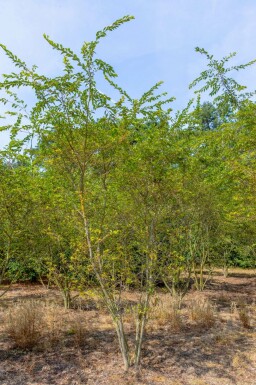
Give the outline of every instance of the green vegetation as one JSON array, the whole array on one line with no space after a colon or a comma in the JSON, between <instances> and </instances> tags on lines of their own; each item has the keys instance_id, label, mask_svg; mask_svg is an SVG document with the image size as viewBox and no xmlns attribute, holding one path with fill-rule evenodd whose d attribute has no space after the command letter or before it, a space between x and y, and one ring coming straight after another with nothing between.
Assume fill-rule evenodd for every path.
<instances>
[{"instance_id":1,"label":"green vegetation","mask_svg":"<svg viewBox=\"0 0 256 385\"><path fill-rule=\"evenodd\" d=\"M203 290L214 267L221 267L227 276L230 265L255 268L256 258L255 202L256 188L256 106L252 94L244 92L245 88L228 76L230 71L244 69L256 61L239 66L227 67L234 53L219 61L202 49L195 49L208 59L207 68L190 86L201 86L195 92L198 99L190 101L185 109L174 114L169 106L174 99L158 92L162 82L155 85L138 99L134 99L115 83L116 73L110 65L96 57L97 46L107 34L133 18L127 16L98 32L94 41L84 43L79 55L44 36L48 43L63 56L63 73L55 77L48 77L39 73L37 67L30 68L1 44L2 49L18 70L4 75L0 86L3 93L1 101L9 109L6 114L8 124L2 126L0 130L11 130L10 143L0 154L0 283L27 279L53 283L60 289L66 309L72 305L72 291L85 292L91 286L98 288L115 326L125 369L140 363L142 342L150 308L150 300L157 284L164 284L179 303L193 282L197 290ZM134 287L139 293L139 301L133 308L136 325L136 333L133 346L128 345L123 319L125 306L123 291ZM108 84L120 93L120 98L115 102L97 89L98 74L102 74ZM33 98L22 101L24 87L34 92ZM200 102L205 91L209 91L210 102Z\"/></svg>"}]
</instances>

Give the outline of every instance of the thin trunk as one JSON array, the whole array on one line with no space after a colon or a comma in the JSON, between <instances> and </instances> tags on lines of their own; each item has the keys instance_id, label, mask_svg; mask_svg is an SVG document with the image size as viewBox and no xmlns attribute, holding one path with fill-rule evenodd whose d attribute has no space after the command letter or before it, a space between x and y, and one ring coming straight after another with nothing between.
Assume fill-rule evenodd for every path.
<instances>
[{"instance_id":1,"label":"thin trunk","mask_svg":"<svg viewBox=\"0 0 256 385\"><path fill-rule=\"evenodd\" d=\"M100 286L104 300L111 315L116 328L119 344L123 360L125 371L130 367L130 363L129 350L122 320L121 315L114 300L108 292L108 290L101 275L100 270L100 264L98 267L95 257L91 241L90 231L88 221L85 214L82 190L80 195L81 209L81 214L83 221L85 234L89 253L90 260L95 274Z\"/></svg>"},{"instance_id":2,"label":"thin trunk","mask_svg":"<svg viewBox=\"0 0 256 385\"><path fill-rule=\"evenodd\" d=\"M62 295L63 293L64 308L67 310L71 308L71 304L72 300L71 298L70 291L64 290L63 291Z\"/></svg>"},{"instance_id":3,"label":"thin trunk","mask_svg":"<svg viewBox=\"0 0 256 385\"><path fill-rule=\"evenodd\" d=\"M139 313L136 325L136 331L135 346L134 363L136 367L138 367L140 363L141 356L141 352L144 335L145 327L147 319L148 308L149 304L150 295L148 292L146 295L145 303L144 301L141 317ZM138 311L140 312L139 308Z\"/></svg>"},{"instance_id":4,"label":"thin trunk","mask_svg":"<svg viewBox=\"0 0 256 385\"><path fill-rule=\"evenodd\" d=\"M50 282L51 281L47 280L47 284L45 284L41 275L39 275L39 280L43 287L43 288L48 290L50 287Z\"/></svg>"},{"instance_id":5,"label":"thin trunk","mask_svg":"<svg viewBox=\"0 0 256 385\"><path fill-rule=\"evenodd\" d=\"M118 337L119 345L121 352L123 360L124 365L124 369L127 371L129 369L130 365L130 360L129 349L125 333L122 319L120 318L122 317L117 317L119 318L115 321L116 329Z\"/></svg>"},{"instance_id":6,"label":"thin trunk","mask_svg":"<svg viewBox=\"0 0 256 385\"><path fill-rule=\"evenodd\" d=\"M226 279L228 276L228 266L224 266L223 269L223 274Z\"/></svg>"},{"instance_id":7,"label":"thin trunk","mask_svg":"<svg viewBox=\"0 0 256 385\"><path fill-rule=\"evenodd\" d=\"M223 274L226 279L228 275L228 260L229 254L228 252L224 252L224 259Z\"/></svg>"}]
</instances>

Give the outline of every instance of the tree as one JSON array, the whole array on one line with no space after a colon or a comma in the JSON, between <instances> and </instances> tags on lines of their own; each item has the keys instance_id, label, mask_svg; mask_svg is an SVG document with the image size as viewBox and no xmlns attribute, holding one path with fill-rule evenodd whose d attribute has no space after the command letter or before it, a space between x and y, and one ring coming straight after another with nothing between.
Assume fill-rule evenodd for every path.
<instances>
[{"instance_id":1,"label":"tree","mask_svg":"<svg viewBox=\"0 0 256 385\"><path fill-rule=\"evenodd\" d=\"M192 275L198 289L202 290L206 283L204 272L209 271L218 254L223 253L224 235L231 239L240 239L235 249L255 255L255 243L253 227L255 223L255 140L251 138L255 124L255 104L248 101L248 95L243 93L244 87L227 76L230 69L238 70L254 63L226 68L226 64L233 55L217 61L203 49L198 49L209 61L208 68L191 85L206 82L197 92L199 96L197 106L190 112L193 101L182 111L171 117L170 110L164 106L174 100L159 92L161 82L154 85L138 99L132 98L113 80L118 76L109 64L96 57L96 49L102 38L132 18L125 16L97 33L95 40L82 44L80 55L45 36L46 41L63 56L63 73L54 77L48 77L39 73L37 67L30 68L5 47L1 47L19 71L5 75L0 87L5 93L1 103L11 106L7 114L12 116L13 122L1 129L11 129L11 139L6 154L14 157L17 167L9 166L5 158L1 165L3 186L0 195L0 208L3 218L1 238L1 254L4 276L10 259L30 255L39 270L44 266L46 275L61 289L65 306L69 308L74 287L86 291L89 276L93 278L111 316L115 327L125 369L140 362L146 322L156 284L161 279L171 291L182 299L188 289ZM129 286L136 287L139 298L133 309L135 317L135 343L129 343L124 323L126 307L124 291ZM102 74L108 85L120 93L120 99L116 102L98 90L96 79ZM35 103L29 106L19 98L19 89L26 86L35 93ZM199 95L209 89L213 102L201 104ZM23 149L35 135L37 140L36 148ZM17 134L22 130L28 133L21 141ZM252 242L243 234L244 230L254 238Z\"/></svg>"},{"instance_id":2,"label":"tree","mask_svg":"<svg viewBox=\"0 0 256 385\"><path fill-rule=\"evenodd\" d=\"M205 70L190 84L189 88L192 88L203 82L204 82L202 87L194 92L200 96L203 92L209 91L209 95L213 98L213 103L218 110L219 115L223 121L229 120L232 114L241 108L242 102L249 99L254 93L242 92L247 88L240 84L233 78L228 76L231 71L238 71L252 65L256 62L256 59L244 64L227 67L227 63L237 54L234 52L224 57L220 60L215 59L213 55L209 54L204 48L195 47L195 51L207 57L208 62L207 67L209 68Z\"/></svg>"},{"instance_id":3,"label":"tree","mask_svg":"<svg viewBox=\"0 0 256 385\"><path fill-rule=\"evenodd\" d=\"M26 155L20 156L18 163L14 156L18 154L13 154L9 151L2 151L0 159L0 215L1 219L0 228L0 285L4 279L9 280L11 283L22 277L21 265L26 262L31 253L29 248L30 240L28 229L31 224L31 217L35 208L35 203L31 195L32 183L30 169L28 159Z\"/></svg>"},{"instance_id":4,"label":"tree","mask_svg":"<svg viewBox=\"0 0 256 385\"><path fill-rule=\"evenodd\" d=\"M31 69L3 46L5 52L21 72L6 75L1 88L7 90L26 86L34 89L37 100L29 115L30 127L38 137L38 155L43 169L49 168L61 179L71 198L80 228L84 255L88 258L117 331L121 351L126 369L130 366L130 356L123 325L120 301L105 269L106 262L113 254L106 249L110 238L117 233L110 219L113 215L112 202L115 197L115 173L119 165L118 158L120 150L130 152L136 130L141 121L140 115L152 119L168 114L161 107L173 99L163 99L163 95L154 94L162 83L156 84L138 100L134 100L112 80L117 76L112 67L100 59L95 58L95 50L101 39L108 33L134 17L125 16L97 33L94 41L84 43L81 49L81 57L61 45L54 42L47 36L44 37L52 47L60 52L64 59L64 74L53 78L38 74L35 66ZM96 72L101 72L109 84L120 92L121 96L120 100L112 105L111 98L97 90L95 78ZM149 301L146 301L135 347L135 365L139 364L145 317ZM147 273L146 278L147 282L146 287L150 286L151 276ZM23 124L21 115L16 130ZM154 255L154 250L150 250L147 255ZM140 306L137 314L141 313ZM13 108L18 107L14 103ZM103 109L103 114L99 115Z\"/></svg>"},{"instance_id":5,"label":"tree","mask_svg":"<svg viewBox=\"0 0 256 385\"><path fill-rule=\"evenodd\" d=\"M218 115L218 111L217 110L212 103L208 102L204 102L201 106L200 110L199 111L199 118L200 124L203 130L213 130L217 128L220 123L220 119Z\"/></svg>"}]
</instances>

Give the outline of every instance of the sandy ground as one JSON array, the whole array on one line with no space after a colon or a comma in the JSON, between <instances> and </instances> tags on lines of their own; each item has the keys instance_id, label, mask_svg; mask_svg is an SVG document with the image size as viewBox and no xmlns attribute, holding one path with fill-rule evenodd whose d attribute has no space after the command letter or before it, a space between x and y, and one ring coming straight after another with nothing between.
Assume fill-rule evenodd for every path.
<instances>
[{"instance_id":1,"label":"sandy ground","mask_svg":"<svg viewBox=\"0 0 256 385\"><path fill-rule=\"evenodd\" d=\"M179 330L172 328L170 322L160 314L149 321L143 349L142 365L139 371L132 369L126 374L123 370L116 335L109 317L104 309L98 303L91 299L80 301L80 308L66 311L61 307L61 298L55 289L46 290L39 285L15 285L0 301L0 385L7 385L109 385L161 384L172 385L256 385L256 277L254 272L232 272L231 277L225 278L216 274L203 293L191 292L186 297L182 311L182 325ZM45 327L36 345L31 349L22 349L17 347L7 331L8 316L18 304L33 300L40 305L43 313L50 308L49 330ZM189 305L196 298L208 298L214 306L215 324L208 328L191 321L188 314ZM250 320L250 328L246 328L242 325L238 312L240 306L246 307ZM157 296L166 307L170 297L160 291ZM132 318L128 316L126 324L131 341L133 337L133 329L130 323ZM136 293L127 293L127 298L132 301L136 298Z\"/></svg>"}]
</instances>

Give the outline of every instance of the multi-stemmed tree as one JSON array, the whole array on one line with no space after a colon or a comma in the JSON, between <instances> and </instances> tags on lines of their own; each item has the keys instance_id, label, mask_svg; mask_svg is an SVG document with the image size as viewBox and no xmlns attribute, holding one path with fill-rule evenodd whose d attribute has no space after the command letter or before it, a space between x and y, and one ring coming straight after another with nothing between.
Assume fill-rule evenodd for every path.
<instances>
[{"instance_id":1,"label":"multi-stemmed tree","mask_svg":"<svg viewBox=\"0 0 256 385\"><path fill-rule=\"evenodd\" d=\"M245 89L227 75L231 69L238 70L251 64L226 68L226 64L233 55L217 61L203 49L197 49L209 60L208 67L191 85L206 81L197 94L209 90L213 100L211 104L201 104L199 96L196 107L191 112L192 100L182 112L172 117L165 105L173 100L158 92L161 82L155 85L138 99L131 98L114 80L117 76L113 68L95 55L102 37L133 18L125 16L97 33L94 41L84 43L79 54L45 37L50 46L63 56L63 73L54 77L42 75L35 66L30 68L5 47L1 46L19 71L5 75L0 87L5 93L1 101L10 107L8 113L14 120L1 129L11 129L11 142L5 153L5 159L15 154L15 167L2 160L0 202L1 219L0 252L2 276L6 273L10 259L28 255L34 260L35 269L44 274L60 288L67 309L71 304L73 288L85 290L88 276L93 277L114 323L125 368L129 368L132 363L139 366L150 301L157 281L162 280L174 295L178 293L181 299L188 289L192 274L198 289L203 289L206 283L204 273L206 267L210 267L216 255L223 252L223 239L233 239L241 227L252 230L255 219L255 158L254 141L249 134L255 129L255 103L247 101L250 95L241 92ZM130 285L139 291L139 300L133 308L135 316L135 344L128 343L123 319L125 310L124 291ZM102 74L108 85L120 93L120 98L115 102L107 95L99 91L96 80ZM27 87L34 92L34 98L25 103L19 97L19 88ZM248 245L248 238L240 235L240 246ZM25 148L33 137L36 141L36 147ZM251 254L255 256L255 240L250 242ZM27 133L21 140L18 134L22 131Z\"/></svg>"}]
</instances>

